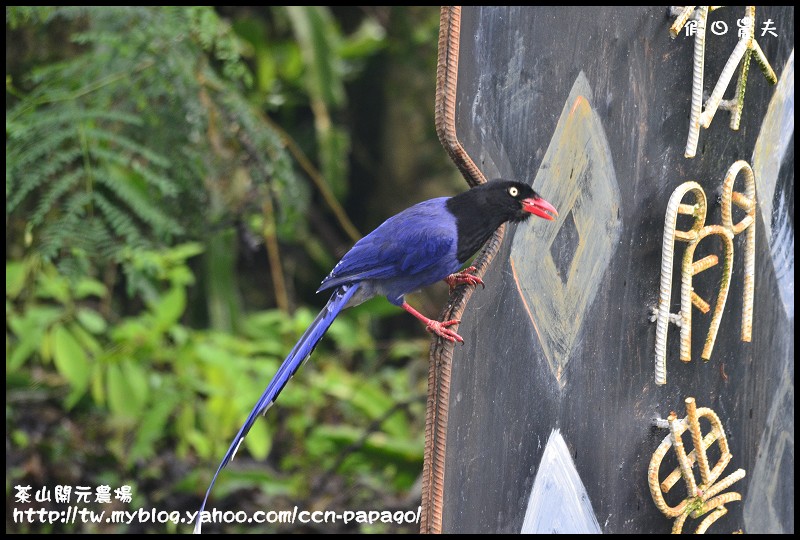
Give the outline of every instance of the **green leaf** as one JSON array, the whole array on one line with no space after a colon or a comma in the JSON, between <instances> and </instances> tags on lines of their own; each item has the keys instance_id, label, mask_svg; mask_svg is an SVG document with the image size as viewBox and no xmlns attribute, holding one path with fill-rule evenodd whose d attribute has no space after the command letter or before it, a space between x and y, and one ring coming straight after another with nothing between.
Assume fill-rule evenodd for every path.
<instances>
[{"instance_id":1,"label":"green leaf","mask_svg":"<svg viewBox=\"0 0 800 540\"><path fill-rule=\"evenodd\" d=\"M167 260L173 264L183 263L188 259L198 255L205 251L203 244L196 242L189 242L172 247L166 254Z\"/></svg>"},{"instance_id":2,"label":"green leaf","mask_svg":"<svg viewBox=\"0 0 800 540\"><path fill-rule=\"evenodd\" d=\"M171 392L164 392L143 415L136 433L136 438L130 453L130 460L136 460L147 459L155 455L157 444L164 436L170 416L179 400L178 394Z\"/></svg>"},{"instance_id":3,"label":"green leaf","mask_svg":"<svg viewBox=\"0 0 800 540\"><path fill-rule=\"evenodd\" d=\"M46 348L51 344L46 339L46 332L52 323L61 317L63 309L58 307L44 306L34 306L20 315L8 315L7 324L19 341L11 345L7 361L7 367L9 371L15 371L38 349L42 352L43 356L50 351ZM49 359L49 354L44 358Z\"/></svg>"},{"instance_id":4,"label":"green leaf","mask_svg":"<svg viewBox=\"0 0 800 540\"><path fill-rule=\"evenodd\" d=\"M30 443L30 438L26 432L20 429L14 429L11 434L11 439L12 443L18 448L25 449Z\"/></svg>"},{"instance_id":5,"label":"green leaf","mask_svg":"<svg viewBox=\"0 0 800 540\"><path fill-rule=\"evenodd\" d=\"M25 311L20 316L8 318L8 323L13 332L23 340L27 334L34 333L40 335L49 326L63 314L63 309L59 307L34 305Z\"/></svg>"},{"instance_id":6,"label":"green leaf","mask_svg":"<svg viewBox=\"0 0 800 540\"><path fill-rule=\"evenodd\" d=\"M51 328L44 331L43 335L41 337L41 343L39 348L39 352L42 358L42 360L48 363L53 359L53 352L56 348L53 329Z\"/></svg>"},{"instance_id":7,"label":"green leaf","mask_svg":"<svg viewBox=\"0 0 800 540\"><path fill-rule=\"evenodd\" d=\"M104 366L102 362L97 362L93 367L92 373L91 388L90 390L92 398L96 404L104 405L106 400L106 395L104 383Z\"/></svg>"},{"instance_id":8,"label":"green leaf","mask_svg":"<svg viewBox=\"0 0 800 540\"><path fill-rule=\"evenodd\" d=\"M149 343L157 341L158 337L146 326L138 319L129 318L122 321L111 329L111 336L114 341L120 343L128 343L143 347L145 343Z\"/></svg>"},{"instance_id":9,"label":"green leaf","mask_svg":"<svg viewBox=\"0 0 800 540\"><path fill-rule=\"evenodd\" d=\"M264 460L267 456L271 447L271 438L267 429L267 422L261 421L257 421L253 425L245 440L246 447L255 460Z\"/></svg>"},{"instance_id":10,"label":"green leaf","mask_svg":"<svg viewBox=\"0 0 800 540\"><path fill-rule=\"evenodd\" d=\"M362 321L357 321L350 318L343 318L334 322L329 331L330 338L333 339L338 347L344 350L352 351L357 350L368 350L374 347L373 338Z\"/></svg>"},{"instance_id":11,"label":"green leaf","mask_svg":"<svg viewBox=\"0 0 800 540\"><path fill-rule=\"evenodd\" d=\"M82 299L91 296L95 296L101 298L105 297L107 293L107 290L105 285L99 281L88 277L83 277L76 285L74 291L75 298Z\"/></svg>"},{"instance_id":12,"label":"green leaf","mask_svg":"<svg viewBox=\"0 0 800 540\"><path fill-rule=\"evenodd\" d=\"M290 498L299 496L297 487L295 486L291 476L287 478L282 478L275 475L273 471L266 470L262 467L256 468L230 468L226 470L225 479L222 483L218 483L219 487L216 495L220 500L237 490L244 489L251 489L257 485L259 490L267 499L281 496ZM196 480L191 486L192 492L200 482Z\"/></svg>"},{"instance_id":13,"label":"green leaf","mask_svg":"<svg viewBox=\"0 0 800 540\"><path fill-rule=\"evenodd\" d=\"M79 325L74 322L68 323L68 328L70 332L77 340L82 348L92 357L97 357L102 354L102 347L96 338Z\"/></svg>"},{"instance_id":14,"label":"green leaf","mask_svg":"<svg viewBox=\"0 0 800 540\"><path fill-rule=\"evenodd\" d=\"M413 464L421 463L424 451L424 444L420 441L411 441L404 439L389 437L385 433L375 432L368 436L359 452L364 456L379 463L387 463L400 464L404 463ZM336 425L320 425L315 428L308 441L316 440L319 445L322 441L334 444L341 449L362 439L363 431L352 426Z\"/></svg>"},{"instance_id":15,"label":"green leaf","mask_svg":"<svg viewBox=\"0 0 800 540\"><path fill-rule=\"evenodd\" d=\"M307 67L307 89L313 100L319 100L329 107L337 107L343 104L345 95L341 74L342 65L338 55L341 38L341 33L331 14L329 8L321 6L287 6L286 8L294 33L299 44Z\"/></svg>"},{"instance_id":16,"label":"green leaf","mask_svg":"<svg viewBox=\"0 0 800 540\"><path fill-rule=\"evenodd\" d=\"M161 297L153 308L153 313L155 317L156 327L162 331L174 325L184 312L186 305L186 294L184 289L179 287L174 287Z\"/></svg>"},{"instance_id":17,"label":"green leaf","mask_svg":"<svg viewBox=\"0 0 800 540\"><path fill-rule=\"evenodd\" d=\"M341 57L345 59L360 59L371 55L383 48L386 43L386 33L384 27L374 19L366 18L356 31L345 39L340 50Z\"/></svg>"},{"instance_id":18,"label":"green leaf","mask_svg":"<svg viewBox=\"0 0 800 540\"><path fill-rule=\"evenodd\" d=\"M7 359L7 369L10 371L14 371L20 368L24 363L36 350L38 346L38 340L29 336L28 334L27 339L22 340L13 347L12 347Z\"/></svg>"},{"instance_id":19,"label":"green leaf","mask_svg":"<svg viewBox=\"0 0 800 540\"><path fill-rule=\"evenodd\" d=\"M127 369L123 370L123 366L118 364L109 364L107 370L107 392L108 404L111 412L120 417L126 419L135 419L141 411L141 397L136 394L135 386L138 384L127 379Z\"/></svg>"},{"instance_id":20,"label":"green leaf","mask_svg":"<svg viewBox=\"0 0 800 540\"><path fill-rule=\"evenodd\" d=\"M38 275L38 285L36 293L36 297L53 299L65 305L69 300L70 296L69 291L69 284L67 279L54 272L43 272Z\"/></svg>"},{"instance_id":21,"label":"green leaf","mask_svg":"<svg viewBox=\"0 0 800 540\"><path fill-rule=\"evenodd\" d=\"M64 325L58 325L54 331L54 345L53 356L55 365L59 373L69 381L73 388L73 394L79 396L84 393L88 385L91 375L89 360L86 353L74 336L69 331Z\"/></svg>"},{"instance_id":22,"label":"green leaf","mask_svg":"<svg viewBox=\"0 0 800 540\"><path fill-rule=\"evenodd\" d=\"M177 451L179 455L186 455L191 443L188 438L189 434L195 431L196 419L195 409L193 404L186 404L183 406L179 407L174 423L176 433L178 434L179 445ZM207 457L205 454L203 457Z\"/></svg>"},{"instance_id":23,"label":"green leaf","mask_svg":"<svg viewBox=\"0 0 800 540\"><path fill-rule=\"evenodd\" d=\"M148 381L147 368L133 360L124 360L121 364L122 368L122 372L131 391L132 397L130 409L133 417L140 418L143 410L149 399L150 388Z\"/></svg>"},{"instance_id":24,"label":"green leaf","mask_svg":"<svg viewBox=\"0 0 800 540\"><path fill-rule=\"evenodd\" d=\"M208 436L196 430L192 430L184 435L185 439L193 446L199 456L206 458L210 457L211 453L211 443L209 440Z\"/></svg>"},{"instance_id":25,"label":"green leaf","mask_svg":"<svg viewBox=\"0 0 800 540\"><path fill-rule=\"evenodd\" d=\"M107 328L107 324L104 318L100 314L93 310L86 308L78 308L76 314L76 318L85 329L94 334L102 334Z\"/></svg>"},{"instance_id":26,"label":"green leaf","mask_svg":"<svg viewBox=\"0 0 800 540\"><path fill-rule=\"evenodd\" d=\"M7 262L6 267L6 292L7 298L15 298L18 296L25 284L26 278L26 264L22 262Z\"/></svg>"},{"instance_id":27,"label":"green leaf","mask_svg":"<svg viewBox=\"0 0 800 540\"><path fill-rule=\"evenodd\" d=\"M389 358L396 360L405 358L414 359L418 358L420 359L427 356L427 352L430 346L429 340L415 339L417 340L395 340L390 346L389 353Z\"/></svg>"},{"instance_id":28,"label":"green leaf","mask_svg":"<svg viewBox=\"0 0 800 540\"><path fill-rule=\"evenodd\" d=\"M314 381L319 383L323 389L338 400L345 401L350 405L360 410L372 420L382 417L394 404L394 399L383 388L367 379L366 381L336 366L331 366L324 374Z\"/></svg>"}]
</instances>

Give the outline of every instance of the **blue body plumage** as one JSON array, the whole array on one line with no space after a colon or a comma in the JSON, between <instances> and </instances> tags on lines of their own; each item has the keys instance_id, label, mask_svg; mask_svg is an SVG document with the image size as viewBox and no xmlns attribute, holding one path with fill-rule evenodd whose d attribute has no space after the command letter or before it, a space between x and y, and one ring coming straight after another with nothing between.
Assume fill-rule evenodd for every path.
<instances>
[{"instance_id":1,"label":"blue body plumage","mask_svg":"<svg viewBox=\"0 0 800 540\"><path fill-rule=\"evenodd\" d=\"M388 219L371 233L360 240L351 248L323 281L318 292L346 283L359 282L362 286L359 298L363 301L377 295L384 295L395 305L401 305L405 295L442 280L459 269L461 265L456 256L458 240L455 217L446 209L447 198L442 197L420 203Z\"/></svg>"},{"instance_id":2,"label":"blue body plumage","mask_svg":"<svg viewBox=\"0 0 800 540\"><path fill-rule=\"evenodd\" d=\"M239 447L259 415L264 414L276 399L286 384L308 357L341 311L378 295L384 295L391 303L400 306L426 324L426 329L450 341L464 341L450 327L460 321L441 322L429 319L415 310L404 301L404 296L446 278L448 283L482 283L479 278L457 272L499 226L506 221L521 221L533 214L549 219L556 215L555 209L525 184L505 181L492 181L454 197L433 199L419 203L390 218L354 245L323 281L318 291L334 289L331 298L290 352L238 432L212 478L196 520L194 532L200 533L203 511L211 491L222 469L232 461Z\"/></svg>"}]
</instances>

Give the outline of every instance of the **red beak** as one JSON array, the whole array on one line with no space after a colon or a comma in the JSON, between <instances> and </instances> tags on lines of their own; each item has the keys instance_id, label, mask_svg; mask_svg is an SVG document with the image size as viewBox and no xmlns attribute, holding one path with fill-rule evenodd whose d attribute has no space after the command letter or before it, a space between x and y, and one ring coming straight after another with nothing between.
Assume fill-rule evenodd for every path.
<instances>
[{"instance_id":1,"label":"red beak","mask_svg":"<svg viewBox=\"0 0 800 540\"><path fill-rule=\"evenodd\" d=\"M522 201L523 210L530 213L548 220L555 220L558 216L558 212L552 205L542 198L527 198Z\"/></svg>"}]
</instances>

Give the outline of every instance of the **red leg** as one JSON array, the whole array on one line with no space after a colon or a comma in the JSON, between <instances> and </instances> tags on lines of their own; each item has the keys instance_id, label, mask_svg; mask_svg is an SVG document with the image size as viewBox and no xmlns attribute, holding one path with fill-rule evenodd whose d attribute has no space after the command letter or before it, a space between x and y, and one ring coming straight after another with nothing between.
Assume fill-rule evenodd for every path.
<instances>
[{"instance_id":1,"label":"red leg","mask_svg":"<svg viewBox=\"0 0 800 540\"><path fill-rule=\"evenodd\" d=\"M477 269L473 265L461 271L450 275L443 280L449 285L451 291L457 286L461 284L477 285L479 284L485 289L485 285L481 278L471 274Z\"/></svg>"},{"instance_id":2,"label":"red leg","mask_svg":"<svg viewBox=\"0 0 800 540\"><path fill-rule=\"evenodd\" d=\"M463 343L463 338L454 331L449 329L448 327L460 323L460 320L452 320L444 322L441 322L427 318L412 307L408 303L404 302L401 307L415 317L419 319L422 323L426 325L426 330L452 342L458 342Z\"/></svg>"}]
</instances>

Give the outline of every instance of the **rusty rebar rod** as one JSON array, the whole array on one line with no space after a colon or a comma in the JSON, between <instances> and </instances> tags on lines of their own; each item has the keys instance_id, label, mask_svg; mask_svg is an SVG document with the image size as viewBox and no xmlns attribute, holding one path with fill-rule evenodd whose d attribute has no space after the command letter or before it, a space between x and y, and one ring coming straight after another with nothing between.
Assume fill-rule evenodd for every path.
<instances>
[{"instance_id":1,"label":"rusty rebar rod","mask_svg":"<svg viewBox=\"0 0 800 540\"><path fill-rule=\"evenodd\" d=\"M702 228L696 238L690 242L684 254L682 269L681 290L681 315L682 319L681 330L680 359L684 362L689 362L691 358L691 340L693 276L693 258L696 247L704 238L714 235L721 237L725 251L722 268L722 276L720 284L720 290L716 300L710 325L701 357L705 360L710 359L729 292L734 257L733 244L733 234L725 227L718 225L708 225Z\"/></svg>"},{"instance_id":2,"label":"rusty rebar rod","mask_svg":"<svg viewBox=\"0 0 800 540\"><path fill-rule=\"evenodd\" d=\"M742 341L750 342L752 337L752 328L754 293L755 255L756 223L755 224L756 198L755 175L747 161L739 160L730 167L723 182L722 201L722 220L723 226L729 229L734 236L746 231L744 250L744 274L742 320L741 337ZM732 220L732 203L746 212L745 217L735 225ZM745 188L744 194L733 190L735 181L741 172L744 176Z\"/></svg>"},{"instance_id":3,"label":"rusty rebar rod","mask_svg":"<svg viewBox=\"0 0 800 540\"><path fill-rule=\"evenodd\" d=\"M666 385L666 363L667 341L670 318L670 310L672 291L672 280L675 240L688 241L695 239L705 223L707 208L706 194L697 182L686 182L675 189L669 200L665 216L664 232L662 244L662 256L658 306L656 316L655 365L655 381L657 385ZM695 218L689 231L676 230L678 214L691 215ZM692 205L681 203L687 193L693 193L696 203Z\"/></svg>"},{"instance_id":4,"label":"rusty rebar rod","mask_svg":"<svg viewBox=\"0 0 800 540\"><path fill-rule=\"evenodd\" d=\"M422 508L420 529L422 533L441 533L444 496L444 484L447 424L449 408L452 362L454 343L436 337L432 344L430 352L424 459L422 485ZM443 146L471 187L486 182L483 174L464 149L456 135L455 123L461 8L457 6L446 6L441 8L440 17L435 114L436 131ZM474 287L460 286L452 290L448 304L439 320L460 319L473 292ZM488 241L473 263L476 269L472 275L483 277L488 266L498 251L504 235L505 226L501 226Z\"/></svg>"}]
</instances>

